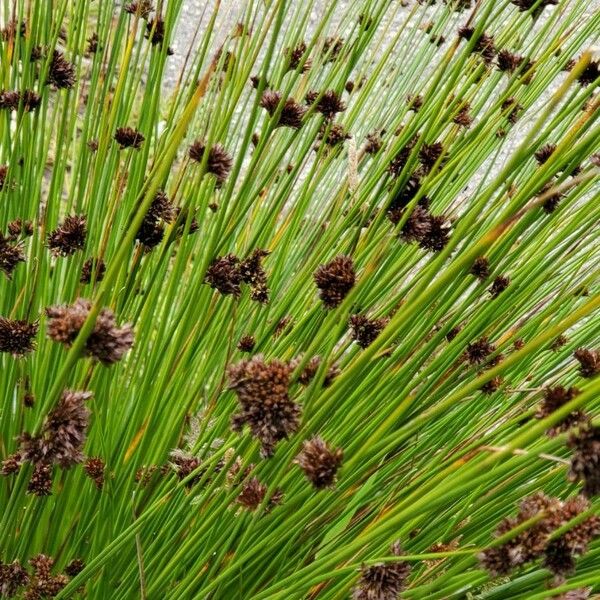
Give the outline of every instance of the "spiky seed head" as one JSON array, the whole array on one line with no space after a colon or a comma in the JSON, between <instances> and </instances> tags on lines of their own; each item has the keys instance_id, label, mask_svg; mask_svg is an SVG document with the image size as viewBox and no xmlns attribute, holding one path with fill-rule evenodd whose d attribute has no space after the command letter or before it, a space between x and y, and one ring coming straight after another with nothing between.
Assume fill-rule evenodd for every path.
<instances>
[{"instance_id":1,"label":"spiky seed head","mask_svg":"<svg viewBox=\"0 0 600 600\"><path fill-rule=\"evenodd\" d=\"M80 283L84 284L88 284L92 282L92 275L95 282L100 282L104 278L106 267L104 259L91 257L86 260L83 265L80 277Z\"/></svg>"},{"instance_id":2,"label":"spiky seed head","mask_svg":"<svg viewBox=\"0 0 600 600\"><path fill-rule=\"evenodd\" d=\"M14 320L3 317L0 317L0 352L4 352L9 353L16 357L21 357L31 352L35 349L35 341L34 339L38 332L39 326L38 322L31 323L25 320Z\"/></svg>"},{"instance_id":3,"label":"spiky seed head","mask_svg":"<svg viewBox=\"0 0 600 600\"><path fill-rule=\"evenodd\" d=\"M495 278L493 282L491 287L489 288L489 292L492 298L497 298L501 293L507 289L510 283L510 279L508 276L500 275Z\"/></svg>"},{"instance_id":4,"label":"spiky seed head","mask_svg":"<svg viewBox=\"0 0 600 600\"><path fill-rule=\"evenodd\" d=\"M591 378L600 373L600 350L580 348L575 351L574 356L579 363L579 371L582 377L587 378Z\"/></svg>"},{"instance_id":5,"label":"spiky seed head","mask_svg":"<svg viewBox=\"0 0 600 600\"><path fill-rule=\"evenodd\" d=\"M204 282L224 295L232 295L237 298L241 293L242 274L240 268L240 262L239 258L232 254L217 257L212 261L205 274Z\"/></svg>"},{"instance_id":6,"label":"spiky seed head","mask_svg":"<svg viewBox=\"0 0 600 600\"><path fill-rule=\"evenodd\" d=\"M578 432L572 433L568 441L568 446L574 451L571 460L569 475L570 481L583 482L582 493L589 498L600 494L600 427L588 424L581 427Z\"/></svg>"},{"instance_id":7,"label":"spiky seed head","mask_svg":"<svg viewBox=\"0 0 600 600\"><path fill-rule=\"evenodd\" d=\"M74 254L78 251L84 249L87 233L87 220L85 215L68 215L58 227L48 235L48 245L53 255L66 257Z\"/></svg>"},{"instance_id":8,"label":"spiky seed head","mask_svg":"<svg viewBox=\"0 0 600 600\"><path fill-rule=\"evenodd\" d=\"M320 266L314 273L314 279L319 292L320 297L324 305L328 309L333 309L340 305L355 284L356 276L354 265L351 257L343 255L339 255L330 262Z\"/></svg>"},{"instance_id":9,"label":"spiky seed head","mask_svg":"<svg viewBox=\"0 0 600 600\"><path fill-rule=\"evenodd\" d=\"M209 150L207 161L207 172L215 176L218 185L223 185L228 176L233 164L233 160L221 144L215 144ZM190 159L196 162L202 163L206 149L206 144L201 140L196 140L190 147L188 152Z\"/></svg>"},{"instance_id":10,"label":"spiky seed head","mask_svg":"<svg viewBox=\"0 0 600 600\"><path fill-rule=\"evenodd\" d=\"M294 462L302 469L307 478L317 490L328 488L333 486L336 480L337 472L342 463L343 457L343 452L340 448L334 449L327 444L321 437L316 436L311 439L304 442L302 450L296 458Z\"/></svg>"},{"instance_id":11,"label":"spiky seed head","mask_svg":"<svg viewBox=\"0 0 600 600\"><path fill-rule=\"evenodd\" d=\"M50 62L46 83L58 89L68 89L72 88L76 81L75 67L64 57L63 53L54 49L52 58Z\"/></svg>"},{"instance_id":12,"label":"spiky seed head","mask_svg":"<svg viewBox=\"0 0 600 600\"><path fill-rule=\"evenodd\" d=\"M352 338L360 347L365 348L372 344L383 330L389 321L389 319L385 318L371 319L363 315L356 314L351 316L349 322L352 329Z\"/></svg>"},{"instance_id":13,"label":"spiky seed head","mask_svg":"<svg viewBox=\"0 0 600 600\"><path fill-rule=\"evenodd\" d=\"M118 144L121 150L128 148L132 148L137 150L140 149L142 144L145 140L145 138L141 132L131 127L127 126L125 127L118 127L113 137Z\"/></svg>"}]
</instances>

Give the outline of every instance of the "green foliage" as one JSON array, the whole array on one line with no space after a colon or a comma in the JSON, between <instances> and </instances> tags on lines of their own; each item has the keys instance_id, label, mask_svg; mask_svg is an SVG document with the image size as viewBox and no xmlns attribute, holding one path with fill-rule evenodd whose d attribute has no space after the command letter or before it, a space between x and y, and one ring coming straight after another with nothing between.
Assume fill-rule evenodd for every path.
<instances>
[{"instance_id":1,"label":"green foliage","mask_svg":"<svg viewBox=\"0 0 600 600\"><path fill-rule=\"evenodd\" d=\"M600 108L598 59L589 48L600 30L600 17L584 0L445 2L244 0L233 17L225 2L206 3L192 47L178 37L182 0L164 0L146 16L143 2L6 0L2 5L0 124L0 306L0 520L0 596L72 598L320 598L449 598L545 598L583 589L600 592L598 540L576 552L576 570L560 578L545 567L553 542L575 537L598 516L591 475L579 477L574 455L592 465L594 446L574 446L597 421L600 401L598 310L600 306ZM538 533L544 546L529 560L515 561L508 575L483 569L482 560L496 549L529 548ZM538 492L560 500L516 518L494 536L501 520L518 515L520 502ZM385 576L389 595L359 595L369 576ZM19 561L31 576L11 590L12 561ZM566 398L549 408L548 389L561 385ZM590 498L570 514L565 507L584 490ZM40 567L39 553L55 559L50 575Z\"/></svg>"}]
</instances>

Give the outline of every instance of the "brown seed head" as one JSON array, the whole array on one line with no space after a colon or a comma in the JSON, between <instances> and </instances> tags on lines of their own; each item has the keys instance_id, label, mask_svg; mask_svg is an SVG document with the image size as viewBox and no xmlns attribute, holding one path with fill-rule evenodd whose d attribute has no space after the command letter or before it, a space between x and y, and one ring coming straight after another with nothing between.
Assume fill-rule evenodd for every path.
<instances>
[{"instance_id":1,"label":"brown seed head","mask_svg":"<svg viewBox=\"0 0 600 600\"><path fill-rule=\"evenodd\" d=\"M352 260L349 256L339 255L330 262L320 266L314 273L314 278L316 285L319 290L319 295L325 307L329 309L333 309L340 305L355 284L356 278L355 268Z\"/></svg>"},{"instance_id":2,"label":"brown seed head","mask_svg":"<svg viewBox=\"0 0 600 600\"><path fill-rule=\"evenodd\" d=\"M296 458L294 462L300 466L307 478L312 484L318 490L334 486L337 472L342 463L343 457L343 451L340 449L333 449L321 438L317 436L309 440L304 442L302 450Z\"/></svg>"},{"instance_id":3,"label":"brown seed head","mask_svg":"<svg viewBox=\"0 0 600 600\"><path fill-rule=\"evenodd\" d=\"M4 317L0 317L0 352L10 353L16 357L21 357L31 352L35 349L35 341L34 339L37 334L39 327L38 322L29 323L25 320L12 320Z\"/></svg>"},{"instance_id":4,"label":"brown seed head","mask_svg":"<svg viewBox=\"0 0 600 600\"><path fill-rule=\"evenodd\" d=\"M115 140L121 149L129 148L140 149L142 144L145 140L145 138L141 132L130 127L121 127L116 130L114 137Z\"/></svg>"},{"instance_id":5,"label":"brown seed head","mask_svg":"<svg viewBox=\"0 0 600 600\"><path fill-rule=\"evenodd\" d=\"M87 234L86 215L68 215L58 227L48 235L48 245L53 255L66 257L74 254L78 251L84 249Z\"/></svg>"}]
</instances>

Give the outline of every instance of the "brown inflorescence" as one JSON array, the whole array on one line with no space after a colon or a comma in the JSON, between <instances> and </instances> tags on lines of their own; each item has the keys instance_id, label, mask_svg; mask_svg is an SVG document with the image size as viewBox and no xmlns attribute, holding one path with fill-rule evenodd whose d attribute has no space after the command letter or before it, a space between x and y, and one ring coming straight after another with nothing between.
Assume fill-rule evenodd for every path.
<instances>
[{"instance_id":1,"label":"brown inflorescence","mask_svg":"<svg viewBox=\"0 0 600 600\"><path fill-rule=\"evenodd\" d=\"M68 215L60 225L48 235L48 245L53 255L66 257L71 255L84 248L87 234L86 215Z\"/></svg>"},{"instance_id":2,"label":"brown inflorescence","mask_svg":"<svg viewBox=\"0 0 600 600\"><path fill-rule=\"evenodd\" d=\"M114 314L109 308L103 308L98 315L93 329L86 341L83 352L84 356L90 356L104 364L109 365L120 361L133 345L134 340L132 327L128 323L118 328ZM49 318L47 330L48 336L56 342L69 346L74 342L90 312L92 305L90 301L78 298L73 305L55 306L46 309L46 313Z\"/></svg>"},{"instance_id":3,"label":"brown inflorescence","mask_svg":"<svg viewBox=\"0 0 600 600\"><path fill-rule=\"evenodd\" d=\"M568 388L558 385L551 387L545 387L543 394L543 400L537 410L535 415L537 419L543 419L549 416L564 405L573 400L580 392L577 388L573 387ZM548 435L552 436L565 431L576 425L583 423L587 418L585 414L580 410L575 410L562 419L562 420L547 431Z\"/></svg>"},{"instance_id":4,"label":"brown inflorescence","mask_svg":"<svg viewBox=\"0 0 600 600\"><path fill-rule=\"evenodd\" d=\"M35 343L34 339L37 334L39 327L38 322L31 323L26 320L14 320L3 317L0 317L0 352L4 352L9 353L16 357L21 357L31 352L35 349Z\"/></svg>"},{"instance_id":5,"label":"brown inflorescence","mask_svg":"<svg viewBox=\"0 0 600 600\"><path fill-rule=\"evenodd\" d=\"M229 388L235 391L241 409L232 417L232 426L235 431L240 431L246 424L250 428L251 434L260 441L262 456L271 457L278 442L287 438L299 428L301 409L289 396L288 391L292 366L279 360L265 361L262 355L256 355L252 359L242 361L227 368L230 382Z\"/></svg>"},{"instance_id":6,"label":"brown inflorescence","mask_svg":"<svg viewBox=\"0 0 600 600\"><path fill-rule=\"evenodd\" d=\"M570 467L569 477L571 481L576 481L583 482L583 494L590 497L600 494L600 428L589 423L582 426L579 431L571 434L568 441L568 445L573 451Z\"/></svg>"},{"instance_id":7,"label":"brown inflorescence","mask_svg":"<svg viewBox=\"0 0 600 600\"><path fill-rule=\"evenodd\" d=\"M207 163L206 166L207 172L215 176L218 187L224 183L228 176L233 164L232 158L221 144L214 144L208 151ZM191 160L199 163L203 162L206 149L206 145L204 141L200 140L196 140L190 147L188 153Z\"/></svg>"},{"instance_id":8,"label":"brown inflorescence","mask_svg":"<svg viewBox=\"0 0 600 600\"><path fill-rule=\"evenodd\" d=\"M580 348L575 351L574 356L579 363L579 371L582 377L587 378L591 378L600 373L600 350Z\"/></svg>"},{"instance_id":9,"label":"brown inflorescence","mask_svg":"<svg viewBox=\"0 0 600 600\"><path fill-rule=\"evenodd\" d=\"M314 278L316 285L319 290L319 295L324 305L328 309L333 309L340 305L355 284L356 276L354 265L351 257L344 255L339 255L331 261L318 267L314 274Z\"/></svg>"},{"instance_id":10,"label":"brown inflorescence","mask_svg":"<svg viewBox=\"0 0 600 600\"><path fill-rule=\"evenodd\" d=\"M336 480L337 472L342 463L343 457L343 452L341 448L334 449L327 444L321 437L316 436L311 439L304 442L302 449L294 461L302 470L307 478L317 490L332 487Z\"/></svg>"},{"instance_id":11,"label":"brown inflorescence","mask_svg":"<svg viewBox=\"0 0 600 600\"><path fill-rule=\"evenodd\" d=\"M383 330L389 321L388 318L371 319L363 315L356 314L351 316L349 322L352 329L352 338L361 348L366 348L375 341L375 340Z\"/></svg>"}]
</instances>

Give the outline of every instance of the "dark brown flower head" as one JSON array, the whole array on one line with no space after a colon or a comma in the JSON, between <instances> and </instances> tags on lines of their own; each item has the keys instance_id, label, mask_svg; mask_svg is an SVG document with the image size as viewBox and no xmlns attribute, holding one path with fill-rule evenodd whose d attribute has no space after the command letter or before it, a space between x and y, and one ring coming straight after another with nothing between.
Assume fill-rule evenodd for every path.
<instances>
[{"instance_id":1,"label":"dark brown flower head","mask_svg":"<svg viewBox=\"0 0 600 600\"><path fill-rule=\"evenodd\" d=\"M27 487L27 492L39 497L51 495L52 491L52 472L53 470L51 465L44 463L37 463L34 467L30 480Z\"/></svg>"},{"instance_id":2,"label":"dark brown flower head","mask_svg":"<svg viewBox=\"0 0 600 600\"><path fill-rule=\"evenodd\" d=\"M430 234L432 225L432 217L428 209L420 204L416 204L402 227L400 234L401 239L408 243L417 242L421 242L426 236ZM398 222L402 215L398 213ZM388 217L391 215L388 212Z\"/></svg>"},{"instance_id":3,"label":"dark brown flower head","mask_svg":"<svg viewBox=\"0 0 600 600\"><path fill-rule=\"evenodd\" d=\"M20 453L17 452L7 456L1 463L0 473L5 476L11 475L16 473L20 470L22 463L22 458Z\"/></svg>"},{"instance_id":4,"label":"dark brown flower head","mask_svg":"<svg viewBox=\"0 0 600 600\"><path fill-rule=\"evenodd\" d=\"M85 566L84 562L80 559L72 559L66 566L64 570L65 574L70 577L74 577L78 575L83 570Z\"/></svg>"},{"instance_id":5,"label":"dark brown flower head","mask_svg":"<svg viewBox=\"0 0 600 600\"><path fill-rule=\"evenodd\" d=\"M307 50L306 42L302 41L292 48L287 48L284 52L288 60L288 70L294 70L298 69ZM301 72L305 73L311 68L312 64L311 58L307 58L302 65Z\"/></svg>"},{"instance_id":6,"label":"dark brown flower head","mask_svg":"<svg viewBox=\"0 0 600 600\"><path fill-rule=\"evenodd\" d=\"M37 322L30 323L25 320L12 320L4 317L0 317L0 352L10 353L16 357L21 357L31 352L35 349L35 343L34 339L37 334L39 326Z\"/></svg>"},{"instance_id":7,"label":"dark brown flower head","mask_svg":"<svg viewBox=\"0 0 600 600\"><path fill-rule=\"evenodd\" d=\"M20 587L26 586L29 582L29 577L27 571L17 559L11 563L5 564L0 561L0 593L3 598L6 597L10 598L16 596Z\"/></svg>"},{"instance_id":8,"label":"dark brown flower head","mask_svg":"<svg viewBox=\"0 0 600 600\"><path fill-rule=\"evenodd\" d=\"M319 490L333 486L336 480L336 475L338 470L342 463L343 457L343 452L340 448L336 449L331 448L322 438L317 436L309 440L304 442L302 450L294 461L303 470L305 475L315 488Z\"/></svg>"},{"instance_id":9,"label":"dark brown flower head","mask_svg":"<svg viewBox=\"0 0 600 600\"><path fill-rule=\"evenodd\" d=\"M473 52L480 54L486 64L490 64L496 55L496 50L494 38L485 32L482 32L476 41L473 47ZM460 28L458 32L459 37L468 41L470 41L475 32L474 28L466 26Z\"/></svg>"},{"instance_id":10,"label":"dark brown flower head","mask_svg":"<svg viewBox=\"0 0 600 600\"><path fill-rule=\"evenodd\" d=\"M498 53L497 58L497 66L500 71L512 73L523 63L524 57L521 56L506 49L503 49Z\"/></svg>"},{"instance_id":11,"label":"dark brown flower head","mask_svg":"<svg viewBox=\"0 0 600 600\"><path fill-rule=\"evenodd\" d=\"M127 3L124 8L125 12L134 15L139 15L139 17L143 19L147 19L154 8L150 0L140 0Z\"/></svg>"},{"instance_id":12,"label":"dark brown flower head","mask_svg":"<svg viewBox=\"0 0 600 600\"><path fill-rule=\"evenodd\" d=\"M546 144L539 149L535 153L535 157L537 161L540 165L546 163L552 154L556 149L556 144Z\"/></svg>"},{"instance_id":13,"label":"dark brown flower head","mask_svg":"<svg viewBox=\"0 0 600 600\"><path fill-rule=\"evenodd\" d=\"M131 325L126 324L121 327L117 326L114 313L109 308L103 308L98 315L92 332L86 341L84 352L84 356L90 356L106 365L120 361L133 345L133 331ZM50 307L45 310L48 317L47 334L54 341L69 346L74 342L91 309L91 301L79 298L71 305Z\"/></svg>"},{"instance_id":14,"label":"dark brown flower head","mask_svg":"<svg viewBox=\"0 0 600 600\"><path fill-rule=\"evenodd\" d=\"M237 349L242 352L252 352L255 346L256 342L254 336L248 334L244 334L240 339L237 345Z\"/></svg>"},{"instance_id":15,"label":"dark brown flower head","mask_svg":"<svg viewBox=\"0 0 600 600\"><path fill-rule=\"evenodd\" d=\"M591 378L600 373L600 351L590 349L580 348L575 351L574 356L580 364L579 371L582 377Z\"/></svg>"},{"instance_id":16,"label":"dark brown flower head","mask_svg":"<svg viewBox=\"0 0 600 600\"><path fill-rule=\"evenodd\" d=\"M261 483L258 478L254 477L246 481L242 485L242 490L237 498L236 502L248 511L255 511L261 504L264 500L268 490L267 486ZM270 498L265 508L267 511L275 505L280 504L283 498L282 490L276 489Z\"/></svg>"},{"instance_id":17,"label":"dark brown flower head","mask_svg":"<svg viewBox=\"0 0 600 600\"><path fill-rule=\"evenodd\" d=\"M495 345L489 342L488 338L485 336L468 345L465 354L465 358L472 364L480 364L486 360L488 356L496 350Z\"/></svg>"},{"instance_id":18,"label":"dark brown flower head","mask_svg":"<svg viewBox=\"0 0 600 600\"><path fill-rule=\"evenodd\" d=\"M21 96L19 91L7 90L0 90L0 110L15 111L18 109L19 104Z\"/></svg>"},{"instance_id":19,"label":"dark brown flower head","mask_svg":"<svg viewBox=\"0 0 600 600\"><path fill-rule=\"evenodd\" d=\"M424 96L413 94L407 96L407 100L409 108L415 112L418 112L423 105L424 101L423 97Z\"/></svg>"},{"instance_id":20,"label":"dark brown flower head","mask_svg":"<svg viewBox=\"0 0 600 600\"><path fill-rule=\"evenodd\" d=\"M568 445L573 451L569 475L571 481L583 482L582 492L585 496L590 497L600 494L600 428L589 424L584 426L576 433L572 433L568 441Z\"/></svg>"},{"instance_id":21,"label":"dark brown flower head","mask_svg":"<svg viewBox=\"0 0 600 600\"><path fill-rule=\"evenodd\" d=\"M156 17L147 21L146 26L146 37L152 45L158 45L162 44L165 39L166 31L165 22L163 18L157 15Z\"/></svg>"},{"instance_id":22,"label":"dark brown flower head","mask_svg":"<svg viewBox=\"0 0 600 600\"><path fill-rule=\"evenodd\" d=\"M489 292L493 298L497 298L502 292L506 290L510 283L510 277L501 275L495 278L493 282L491 287L489 288Z\"/></svg>"},{"instance_id":23,"label":"dark brown flower head","mask_svg":"<svg viewBox=\"0 0 600 600\"><path fill-rule=\"evenodd\" d=\"M435 142L431 144L423 144L419 151L419 158L426 172L428 172L432 169L434 165L442 155L444 151L443 143Z\"/></svg>"},{"instance_id":24,"label":"dark brown flower head","mask_svg":"<svg viewBox=\"0 0 600 600\"><path fill-rule=\"evenodd\" d=\"M94 258L88 258L83 265L80 277L80 283L84 284L88 284L92 282L92 277L95 282L100 282L104 277L106 266L102 259Z\"/></svg>"},{"instance_id":25,"label":"dark brown flower head","mask_svg":"<svg viewBox=\"0 0 600 600\"><path fill-rule=\"evenodd\" d=\"M8 166L6 165L0 165L0 190L4 189L5 184L8 173Z\"/></svg>"},{"instance_id":26,"label":"dark brown flower head","mask_svg":"<svg viewBox=\"0 0 600 600\"><path fill-rule=\"evenodd\" d=\"M229 367L230 389L235 390L240 406L240 411L233 416L232 426L235 431L240 431L244 425L248 425L253 436L261 442L263 456L271 456L278 442L287 438L298 429L300 418L300 407L289 398L288 391L292 366L275 359L267 363L260 354L249 360L245 360Z\"/></svg>"},{"instance_id":27,"label":"dark brown flower head","mask_svg":"<svg viewBox=\"0 0 600 600\"><path fill-rule=\"evenodd\" d=\"M167 196L164 191L158 190L148 210L136 235L136 239L144 246L145 251L149 252L161 242L164 236L164 228L163 223L173 223L177 216L178 210Z\"/></svg>"},{"instance_id":28,"label":"dark brown flower head","mask_svg":"<svg viewBox=\"0 0 600 600\"><path fill-rule=\"evenodd\" d=\"M34 231L32 222L27 220L23 220L18 218L8 223L8 231L12 239L19 237L19 236L28 237L32 236Z\"/></svg>"},{"instance_id":29,"label":"dark brown flower head","mask_svg":"<svg viewBox=\"0 0 600 600\"><path fill-rule=\"evenodd\" d=\"M332 36L325 39L322 51L322 54L324 62L334 62L340 55L343 49L344 43L344 38Z\"/></svg>"},{"instance_id":30,"label":"dark brown flower head","mask_svg":"<svg viewBox=\"0 0 600 600\"><path fill-rule=\"evenodd\" d=\"M334 123L323 127L322 126L317 139L324 141L325 144L330 147L335 147L341 144L346 140L351 139L351 135L344 126L338 123Z\"/></svg>"},{"instance_id":31,"label":"dark brown flower head","mask_svg":"<svg viewBox=\"0 0 600 600\"><path fill-rule=\"evenodd\" d=\"M294 319L292 315L284 315L278 322L273 333L273 336L275 339L283 335L289 334L294 324Z\"/></svg>"},{"instance_id":32,"label":"dark brown flower head","mask_svg":"<svg viewBox=\"0 0 600 600\"><path fill-rule=\"evenodd\" d=\"M48 415L39 440L39 451L44 458L44 462L54 462L64 468L68 468L83 461L84 457L82 451L86 438L90 412L85 403L94 395L90 392L85 392L65 390L55 408Z\"/></svg>"},{"instance_id":33,"label":"dark brown flower head","mask_svg":"<svg viewBox=\"0 0 600 600\"><path fill-rule=\"evenodd\" d=\"M298 382L302 385L306 386L309 385L316 375L321 364L322 360L320 356L313 356L308 362L298 377ZM325 388L330 386L335 378L340 374L340 368L334 364L327 369L323 383L323 387ZM299 363L297 359L290 364L294 370Z\"/></svg>"},{"instance_id":34,"label":"dark brown flower head","mask_svg":"<svg viewBox=\"0 0 600 600\"><path fill-rule=\"evenodd\" d=\"M179 450L175 450L170 454L171 466L180 480L184 480L197 470L198 471L195 476L189 479L186 484L189 487L191 487L199 482L205 469L203 468L198 470L201 464L200 459L194 456Z\"/></svg>"},{"instance_id":35,"label":"dark brown flower head","mask_svg":"<svg viewBox=\"0 0 600 600\"><path fill-rule=\"evenodd\" d=\"M390 320L386 318L372 319L362 315L355 314L351 316L349 321L352 329L352 338L361 348L367 348L379 335Z\"/></svg>"},{"instance_id":36,"label":"dark brown flower head","mask_svg":"<svg viewBox=\"0 0 600 600\"><path fill-rule=\"evenodd\" d=\"M546 6L553 5L557 5L559 0L541 0L538 4L538 0L510 0L521 12L525 12L531 10L535 5L535 8L532 13L532 16L535 17L539 16Z\"/></svg>"},{"instance_id":37,"label":"dark brown flower head","mask_svg":"<svg viewBox=\"0 0 600 600\"><path fill-rule=\"evenodd\" d=\"M523 110L523 106L519 104L515 97L510 97L503 101L501 106L501 110L505 115L508 120L511 124L515 124L519 118L520 114Z\"/></svg>"},{"instance_id":38,"label":"dark brown flower head","mask_svg":"<svg viewBox=\"0 0 600 600\"><path fill-rule=\"evenodd\" d=\"M295 129L299 129L302 125L302 120L306 112L306 108L297 103L294 99L289 98L285 101L280 114L276 126L289 127ZM273 90L265 90L262 96L260 104L272 117L275 114L282 98L281 93Z\"/></svg>"},{"instance_id":39,"label":"dark brown flower head","mask_svg":"<svg viewBox=\"0 0 600 600\"><path fill-rule=\"evenodd\" d=\"M504 382L504 378L501 376L495 376L484 384L480 389L483 393L490 395L494 393L500 389Z\"/></svg>"},{"instance_id":40,"label":"dark brown flower head","mask_svg":"<svg viewBox=\"0 0 600 600\"><path fill-rule=\"evenodd\" d=\"M87 232L86 221L86 215L69 215L64 219L63 223L48 235L48 245L53 255L66 257L74 254L78 251L84 249Z\"/></svg>"},{"instance_id":41,"label":"dark brown flower head","mask_svg":"<svg viewBox=\"0 0 600 600\"><path fill-rule=\"evenodd\" d=\"M550 349L555 352L557 351L568 343L568 338L564 335L562 334L553 340L550 346Z\"/></svg>"},{"instance_id":42,"label":"dark brown flower head","mask_svg":"<svg viewBox=\"0 0 600 600\"><path fill-rule=\"evenodd\" d=\"M91 152L96 153L99 147L99 143L97 139L90 139L87 143L87 145Z\"/></svg>"},{"instance_id":43,"label":"dark brown flower head","mask_svg":"<svg viewBox=\"0 0 600 600\"><path fill-rule=\"evenodd\" d=\"M449 343L450 342L454 339L455 339L462 329L462 327L460 326L454 326L456 327L451 328L446 335L446 339Z\"/></svg>"},{"instance_id":44,"label":"dark brown flower head","mask_svg":"<svg viewBox=\"0 0 600 600\"><path fill-rule=\"evenodd\" d=\"M214 144L209 151L207 161L207 172L215 176L217 180L217 185L223 185L228 176L233 164L233 160L221 144ZM206 148L205 142L198 140L189 147L189 157L196 162L201 163L203 159Z\"/></svg>"},{"instance_id":45,"label":"dark brown flower head","mask_svg":"<svg viewBox=\"0 0 600 600\"><path fill-rule=\"evenodd\" d=\"M52 58L50 62L46 83L58 89L68 89L72 88L76 81L75 67L67 60L66 60L62 52L54 50Z\"/></svg>"},{"instance_id":46,"label":"dark brown flower head","mask_svg":"<svg viewBox=\"0 0 600 600\"><path fill-rule=\"evenodd\" d=\"M250 286L251 290L251 298L259 303L266 304L269 300L269 291L267 283L267 276L262 265L262 259L270 254L267 250L255 249L249 256L240 263L240 272L241 280Z\"/></svg>"},{"instance_id":47,"label":"dark brown flower head","mask_svg":"<svg viewBox=\"0 0 600 600\"><path fill-rule=\"evenodd\" d=\"M514 349L518 351L518 350L522 349L525 345L525 343L523 339L521 338L514 340L513 345Z\"/></svg>"},{"instance_id":48,"label":"dark brown flower head","mask_svg":"<svg viewBox=\"0 0 600 600\"><path fill-rule=\"evenodd\" d=\"M94 483L97 489L101 490L104 484L105 468L105 462L99 457L90 457L85 460L84 469L86 474Z\"/></svg>"},{"instance_id":49,"label":"dark brown flower head","mask_svg":"<svg viewBox=\"0 0 600 600\"><path fill-rule=\"evenodd\" d=\"M597 81L600 77L600 61L595 60L591 60L587 65L582 72L578 77L578 81L581 86L585 87Z\"/></svg>"},{"instance_id":50,"label":"dark brown flower head","mask_svg":"<svg viewBox=\"0 0 600 600\"><path fill-rule=\"evenodd\" d=\"M470 270L470 273L479 279L484 280L488 278L490 273L489 266L489 260L485 257L482 256L477 258L474 262Z\"/></svg>"},{"instance_id":51,"label":"dark brown flower head","mask_svg":"<svg viewBox=\"0 0 600 600\"><path fill-rule=\"evenodd\" d=\"M473 118L470 113L471 105L467 102L463 102L458 111L453 118L453 123L463 127L468 127L473 123Z\"/></svg>"},{"instance_id":52,"label":"dark brown flower head","mask_svg":"<svg viewBox=\"0 0 600 600\"><path fill-rule=\"evenodd\" d=\"M544 419L575 398L580 392L577 388L573 387L568 388L558 385L557 386L545 388L543 395L543 400L537 410L535 415L537 419ZM548 435L552 436L565 431L576 425L583 423L586 419L585 413L580 410L575 410L568 415L560 422L548 430Z\"/></svg>"},{"instance_id":53,"label":"dark brown flower head","mask_svg":"<svg viewBox=\"0 0 600 600\"><path fill-rule=\"evenodd\" d=\"M323 115L326 120L332 120L338 112L342 112L346 110L346 106L339 95L335 90L329 89L320 95L314 96L307 93L306 100L309 105L315 104L315 110Z\"/></svg>"},{"instance_id":54,"label":"dark brown flower head","mask_svg":"<svg viewBox=\"0 0 600 600\"><path fill-rule=\"evenodd\" d=\"M121 149L129 148L140 149L142 144L146 140L142 133L130 127L120 127L115 131L114 138Z\"/></svg>"},{"instance_id":55,"label":"dark brown flower head","mask_svg":"<svg viewBox=\"0 0 600 600\"><path fill-rule=\"evenodd\" d=\"M242 283L242 276L240 268L240 260L233 253L213 259L206 272L204 280L212 288L217 290L224 295L232 295L236 298L240 296L241 292L240 284Z\"/></svg>"},{"instance_id":56,"label":"dark brown flower head","mask_svg":"<svg viewBox=\"0 0 600 600\"><path fill-rule=\"evenodd\" d=\"M377 564L362 568L361 575L358 585L354 590L352 597L353 600L396 600L400 597L400 593L406 588L406 582L411 572L411 565L406 561L396 561ZM395 542L390 549L391 553L396 556L401 556L404 554L398 542Z\"/></svg>"},{"instance_id":57,"label":"dark brown flower head","mask_svg":"<svg viewBox=\"0 0 600 600\"><path fill-rule=\"evenodd\" d=\"M0 271L2 271L8 279L10 279L14 270L20 262L25 262L25 256L22 249L22 243L13 244L9 243L9 240L0 233Z\"/></svg>"},{"instance_id":58,"label":"dark brown flower head","mask_svg":"<svg viewBox=\"0 0 600 600\"><path fill-rule=\"evenodd\" d=\"M366 137L366 141L364 147L364 152L371 155L376 154L382 148L383 142L380 131L370 132Z\"/></svg>"},{"instance_id":59,"label":"dark brown flower head","mask_svg":"<svg viewBox=\"0 0 600 600\"><path fill-rule=\"evenodd\" d=\"M426 250L434 252L438 252L444 249L449 240L451 227L447 219L444 215L431 215L429 220L430 224L430 228L429 231L419 242L420 247Z\"/></svg>"},{"instance_id":60,"label":"dark brown flower head","mask_svg":"<svg viewBox=\"0 0 600 600\"><path fill-rule=\"evenodd\" d=\"M354 265L351 257L343 255L339 255L330 262L320 266L314 273L314 278L316 285L319 290L319 295L325 307L329 309L333 309L340 305L355 284L356 276Z\"/></svg>"},{"instance_id":61,"label":"dark brown flower head","mask_svg":"<svg viewBox=\"0 0 600 600\"><path fill-rule=\"evenodd\" d=\"M88 41L87 48L87 52L90 54L95 54L98 50L99 46L98 42L99 42L98 34L95 32L88 38L87 43Z\"/></svg>"},{"instance_id":62,"label":"dark brown flower head","mask_svg":"<svg viewBox=\"0 0 600 600\"><path fill-rule=\"evenodd\" d=\"M418 177L413 175L406 183L393 197L387 209L387 217L393 224L397 224L400 220L404 212L404 210L420 191L420 182ZM429 204L429 198L422 196L418 203L421 207L428 210Z\"/></svg>"}]
</instances>

